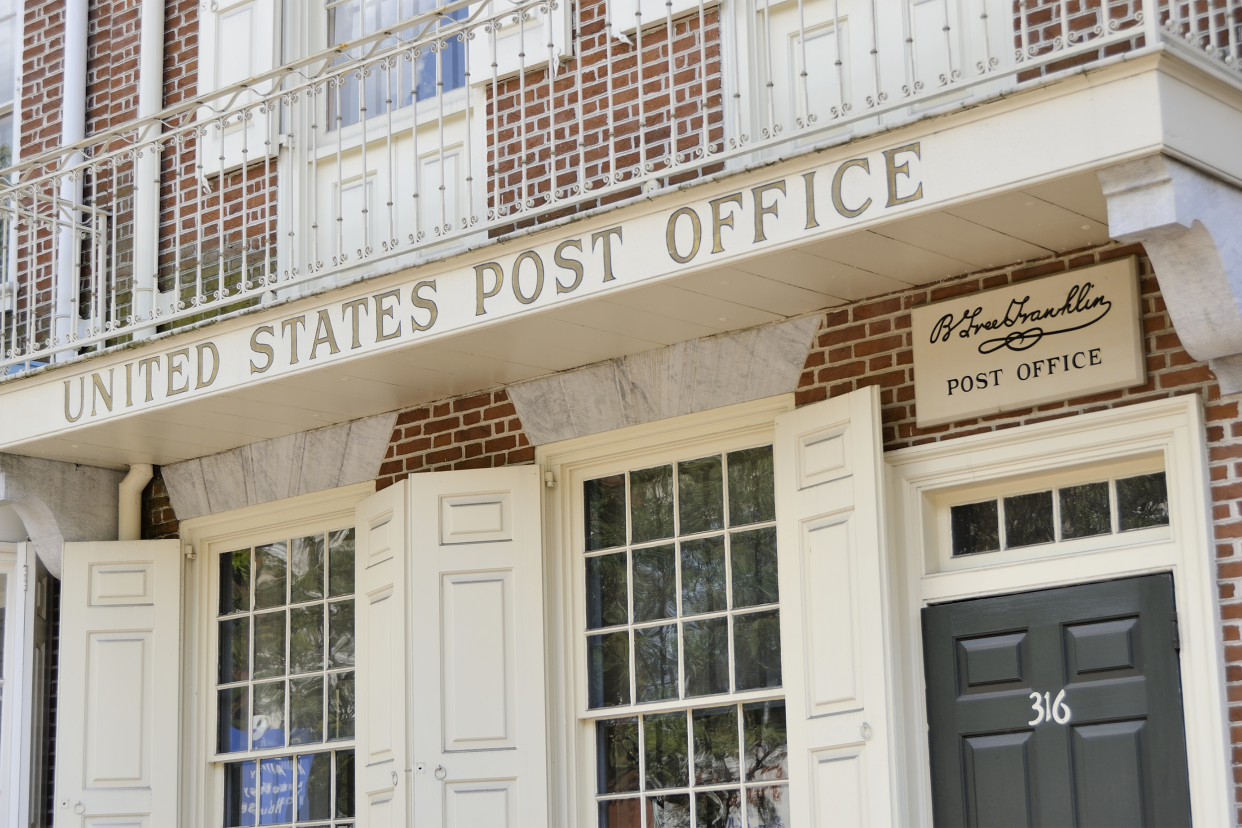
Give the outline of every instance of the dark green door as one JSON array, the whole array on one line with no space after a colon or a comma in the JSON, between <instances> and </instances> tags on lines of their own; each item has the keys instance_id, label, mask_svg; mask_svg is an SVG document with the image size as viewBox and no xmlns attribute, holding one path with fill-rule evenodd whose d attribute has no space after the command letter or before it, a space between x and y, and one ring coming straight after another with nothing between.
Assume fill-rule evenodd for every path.
<instances>
[{"instance_id":1,"label":"dark green door","mask_svg":"<svg viewBox=\"0 0 1242 828\"><path fill-rule=\"evenodd\" d=\"M1144 577L938 605L922 610L934 815L937 826L1189 826L1190 812L1172 581L1170 574Z\"/></svg>"}]
</instances>

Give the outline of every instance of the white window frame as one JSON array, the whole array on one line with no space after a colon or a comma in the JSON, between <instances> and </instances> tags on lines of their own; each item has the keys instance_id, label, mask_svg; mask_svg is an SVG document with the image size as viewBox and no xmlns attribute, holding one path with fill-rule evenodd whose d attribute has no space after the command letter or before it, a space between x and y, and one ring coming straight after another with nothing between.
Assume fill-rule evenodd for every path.
<instances>
[{"instance_id":1,"label":"white window frame","mask_svg":"<svg viewBox=\"0 0 1242 828\"><path fill-rule=\"evenodd\" d=\"M3 663L0 667L0 769L0 814L5 819L19 817L19 801L14 801L14 794L23 791L23 765L29 765L29 747L21 736L23 722L29 715L29 678L24 666L26 648L25 595L21 582L23 565L19 562L20 544L0 543L0 576L5 576L4 600Z\"/></svg>"},{"instance_id":2,"label":"white window frame","mask_svg":"<svg viewBox=\"0 0 1242 828\"><path fill-rule=\"evenodd\" d=\"M582 516L575 507L575 494L586 480L622 469L640 469L676 458L685 459L775 442L775 417L794 408L793 395L780 396L536 447L536 463L551 477L544 502L546 624L549 743L549 798L557 825L596 825L592 723L597 720L672 709L682 709L785 696L785 688L596 710L587 709L586 644L580 619L585 618L581 557L573 552L582 531Z\"/></svg>"},{"instance_id":3,"label":"white window frame","mask_svg":"<svg viewBox=\"0 0 1242 828\"><path fill-rule=\"evenodd\" d=\"M218 553L288 537L354 526L356 504L375 491L374 481L362 483L187 520L180 524L182 548L187 557L183 611L183 681L182 762L183 770L182 825L222 825L223 813L223 763L251 754L217 754L215 748L216 692L215 654L218 644L216 632L218 567L214 566ZM320 750L352 749L355 739L270 750L271 756ZM355 719L355 734L364 720L360 709Z\"/></svg>"},{"instance_id":4,"label":"white window frame","mask_svg":"<svg viewBox=\"0 0 1242 828\"><path fill-rule=\"evenodd\" d=\"M908 825L931 825L932 807L920 610L929 604L1164 572L1173 574L1181 647L1179 652L1192 812L1198 825L1232 825L1233 784L1231 780L1222 637L1216 590L1204 418L1200 396L1189 395L895 451L885 454L889 480L889 562L894 658L898 683L892 689L902 720L898 753ZM1095 469L1135 459L1147 471L1164 468L1168 487L1170 526L1099 537L1094 545L1079 540L1017 550L1025 554L979 553L965 567L941 570L936 550L938 513L946 511L956 489L999 495L1002 488L1028 479L1028 492L1078 472L1086 483Z\"/></svg>"}]
</instances>

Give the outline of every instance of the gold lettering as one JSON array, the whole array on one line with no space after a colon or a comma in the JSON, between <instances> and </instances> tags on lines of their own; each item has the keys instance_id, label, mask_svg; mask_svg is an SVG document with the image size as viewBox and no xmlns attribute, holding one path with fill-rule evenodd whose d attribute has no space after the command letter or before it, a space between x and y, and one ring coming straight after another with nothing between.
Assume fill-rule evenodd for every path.
<instances>
[{"instance_id":1,"label":"gold lettering","mask_svg":"<svg viewBox=\"0 0 1242 828\"><path fill-rule=\"evenodd\" d=\"M805 229L812 229L819 226L817 219L816 212L814 180L817 171L811 171L803 175L805 183L806 195L806 211L807 219Z\"/></svg>"},{"instance_id":2,"label":"gold lettering","mask_svg":"<svg viewBox=\"0 0 1242 828\"><path fill-rule=\"evenodd\" d=\"M176 359L183 357L189 362L189 348L183 348L167 354L169 364L167 380L167 396L177 395L188 391L190 387L190 381L188 375L184 385L178 389L175 385L176 379L186 368L178 364Z\"/></svg>"},{"instance_id":3,"label":"gold lettering","mask_svg":"<svg viewBox=\"0 0 1242 828\"><path fill-rule=\"evenodd\" d=\"M582 253L582 244L580 239L563 241L554 251L554 262L558 266L575 273L574 281L568 286L564 285L556 278L557 294L573 292L580 285L584 277L584 266L576 260L570 259L562 255L564 250L571 247Z\"/></svg>"},{"instance_id":4,"label":"gold lettering","mask_svg":"<svg viewBox=\"0 0 1242 828\"><path fill-rule=\"evenodd\" d=\"M897 177L900 173L910 179L909 162L904 162L899 165L895 164L895 156L900 153L907 152L913 153L915 157L921 160L921 147L919 142L915 142L894 149L883 151L886 161L886 169L888 196L886 207L891 207L923 198L923 190L921 181L912 194L898 198L897 193Z\"/></svg>"},{"instance_id":5,"label":"gold lettering","mask_svg":"<svg viewBox=\"0 0 1242 828\"><path fill-rule=\"evenodd\" d=\"M722 227L734 228L734 213L730 213L726 218L721 216L721 207L726 204L735 203L740 209L742 205L742 194L738 192L710 201L712 212L712 222L713 242L712 255L724 251L721 235Z\"/></svg>"},{"instance_id":6,"label":"gold lettering","mask_svg":"<svg viewBox=\"0 0 1242 828\"><path fill-rule=\"evenodd\" d=\"M396 338L401 335L401 321L397 321L396 329L390 333L384 333L384 320L393 318L396 307L384 307L384 302L391 299L395 299L399 302L399 289L393 289L373 296L376 309L376 341L380 342Z\"/></svg>"},{"instance_id":7,"label":"gold lettering","mask_svg":"<svg viewBox=\"0 0 1242 828\"><path fill-rule=\"evenodd\" d=\"M71 415L71 394L70 389L71 381L65 381L64 410L64 414L67 421L71 423L77 421L81 418L84 408L84 393L85 377L79 377L79 382L80 390L79 397L80 403L77 415Z\"/></svg>"},{"instance_id":8,"label":"gold lettering","mask_svg":"<svg viewBox=\"0 0 1242 828\"><path fill-rule=\"evenodd\" d=\"M197 378L196 389L211 386L214 382L218 373L220 362L219 353L215 345L211 341L197 346ZM205 380L203 379L204 371L204 353L208 351L212 354L212 367L210 377Z\"/></svg>"},{"instance_id":9,"label":"gold lettering","mask_svg":"<svg viewBox=\"0 0 1242 828\"><path fill-rule=\"evenodd\" d=\"M485 314L484 300L498 294L503 284L503 271L499 263L489 262L475 267L476 277L476 316ZM489 292L484 290L484 273L489 270L495 275L495 284Z\"/></svg>"},{"instance_id":10,"label":"gold lettering","mask_svg":"<svg viewBox=\"0 0 1242 828\"><path fill-rule=\"evenodd\" d=\"M339 352L327 309L318 311L318 318L315 335L311 348L310 359L315 359L317 355L317 349L320 345L327 344L330 349L330 356Z\"/></svg>"},{"instance_id":11,"label":"gold lettering","mask_svg":"<svg viewBox=\"0 0 1242 828\"><path fill-rule=\"evenodd\" d=\"M604 283L616 279L613 271L611 237L615 235L619 243L623 241L621 225L594 233L591 237L593 253L595 249L596 242L603 239Z\"/></svg>"},{"instance_id":12,"label":"gold lettering","mask_svg":"<svg viewBox=\"0 0 1242 828\"><path fill-rule=\"evenodd\" d=\"M865 157L847 161L840 166L834 175L832 186L832 195L834 206L841 215L848 218L858 217L872 204L871 198L867 198L861 206L852 210L845 206L842 195L842 186L845 173L853 167L859 167L869 175L869 160Z\"/></svg>"},{"instance_id":13,"label":"gold lettering","mask_svg":"<svg viewBox=\"0 0 1242 828\"><path fill-rule=\"evenodd\" d=\"M281 321L282 333L282 337L285 333L289 333L290 349L290 359L289 364L292 365L299 363L298 347L297 349L298 329L299 324L304 330L306 325L306 320L305 315L298 316Z\"/></svg>"},{"instance_id":14,"label":"gold lettering","mask_svg":"<svg viewBox=\"0 0 1242 828\"><path fill-rule=\"evenodd\" d=\"M420 289L428 287L435 293L436 285L435 280L425 280L416 284L411 292L411 302L415 307L427 310L430 314L426 324L421 324L411 315L410 320L413 330L422 332L428 330L434 325L438 317L438 308L434 300L422 297L418 294Z\"/></svg>"},{"instance_id":15,"label":"gold lettering","mask_svg":"<svg viewBox=\"0 0 1242 828\"><path fill-rule=\"evenodd\" d=\"M152 391L152 382L154 371L153 367L158 368L161 357L157 356L142 359L138 361L139 373L143 374L145 369L145 402L151 402L153 398Z\"/></svg>"},{"instance_id":16,"label":"gold lettering","mask_svg":"<svg viewBox=\"0 0 1242 828\"><path fill-rule=\"evenodd\" d=\"M762 197L769 191L779 191L782 195L786 195L786 187L784 179L753 188L752 195L754 199L755 209L754 223L755 227L755 243L767 240L764 225L764 217L770 215L779 218L778 205L775 201L770 205L764 206Z\"/></svg>"},{"instance_id":17,"label":"gold lettering","mask_svg":"<svg viewBox=\"0 0 1242 828\"><path fill-rule=\"evenodd\" d=\"M253 331L250 341L251 348L254 353L266 355L267 363L261 367L252 359L250 363L250 374L265 373L271 368L274 362L274 350L272 346L258 341L259 334L265 332L274 337L274 327L265 325L257 328Z\"/></svg>"},{"instance_id":18,"label":"gold lettering","mask_svg":"<svg viewBox=\"0 0 1242 828\"><path fill-rule=\"evenodd\" d=\"M342 316L343 320L347 311L351 314L352 336L351 349L356 349L361 347L359 328L359 310L368 308L369 300L368 296L363 298L346 302L342 304Z\"/></svg>"},{"instance_id":19,"label":"gold lettering","mask_svg":"<svg viewBox=\"0 0 1242 828\"><path fill-rule=\"evenodd\" d=\"M514 295L521 304L532 304L539 296L543 288L544 278L544 266L541 258L535 251L525 251L516 258L512 270L511 281ZM529 259L534 263L536 278L533 294L527 296L522 293L520 282L520 268L522 263Z\"/></svg>"},{"instance_id":20,"label":"gold lettering","mask_svg":"<svg viewBox=\"0 0 1242 828\"><path fill-rule=\"evenodd\" d=\"M111 413L113 405L113 396L112 391L114 375L114 369L109 369L109 378L107 387L105 390L102 379L99 373L93 373L91 377L92 381L92 416L96 416L96 401L102 395L105 407Z\"/></svg>"},{"instance_id":21,"label":"gold lettering","mask_svg":"<svg viewBox=\"0 0 1242 828\"><path fill-rule=\"evenodd\" d=\"M132 373L133 363L125 363L126 387L126 407L132 407Z\"/></svg>"},{"instance_id":22,"label":"gold lettering","mask_svg":"<svg viewBox=\"0 0 1242 828\"><path fill-rule=\"evenodd\" d=\"M690 207L683 207L673 212L668 222L666 232L666 238L667 248L670 256L676 263L687 263L696 256L699 251L701 243L701 223L695 210ZM690 217L692 230L692 244L689 253L683 256L679 252L676 245L676 225L679 218L684 215Z\"/></svg>"}]
</instances>

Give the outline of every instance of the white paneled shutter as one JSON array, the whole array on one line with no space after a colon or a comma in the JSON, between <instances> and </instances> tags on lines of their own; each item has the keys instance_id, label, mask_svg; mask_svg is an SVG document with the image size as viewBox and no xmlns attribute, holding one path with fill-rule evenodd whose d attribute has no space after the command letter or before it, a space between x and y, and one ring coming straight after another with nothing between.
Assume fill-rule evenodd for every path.
<instances>
[{"instance_id":1,"label":"white paneled shutter","mask_svg":"<svg viewBox=\"0 0 1242 828\"><path fill-rule=\"evenodd\" d=\"M58 828L96 825L146 827L178 825L179 749L181 553L179 540L68 543L64 544L61 604L59 708L56 744L55 823Z\"/></svg>"},{"instance_id":2,"label":"white paneled shutter","mask_svg":"<svg viewBox=\"0 0 1242 828\"><path fill-rule=\"evenodd\" d=\"M784 679L786 693L792 789L806 793L793 799L792 825L885 826L895 824L891 763L893 731L887 679L889 641L885 594L883 482L878 390L873 387L781 415L776 421L775 466Z\"/></svg>"},{"instance_id":3,"label":"white paneled shutter","mask_svg":"<svg viewBox=\"0 0 1242 828\"><path fill-rule=\"evenodd\" d=\"M366 826L460 826L540 826L548 824L543 634L540 474L534 465L507 468L418 474L361 502L357 510L359 601L358 621L360 721L359 734Z\"/></svg>"},{"instance_id":4,"label":"white paneled shutter","mask_svg":"<svg viewBox=\"0 0 1242 828\"><path fill-rule=\"evenodd\" d=\"M408 691L409 663L406 632L409 628L407 565L407 483L402 481L360 502L356 508L356 630L358 698L357 715L357 762L361 772L359 809L362 825L374 828L409 825L410 808L409 771L410 739L407 714L411 707Z\"/></svg>"},{"instance_id":5,"label":"white paneled shutter","mask_svg":"<svg viewBox=\"0 0 1242 828\"><path fill-rule=\"evenodd\" d=\"M240 83L275 69L279 64L280 3L276 0L220 0L200 5L198 93L206 94ZM207 133L200 139L202 175L209 179L243 164L261 161L268 152L275 152L279 124L269 123L269 116L255 108L244 125L235 118L221 129L215 118L217 112L206 106L198 111ZM259 101L257 94L246 92L215 105L235 108ZM264 84L259 91L271 91L271 84Z\"/></svg>"}]
</instances>

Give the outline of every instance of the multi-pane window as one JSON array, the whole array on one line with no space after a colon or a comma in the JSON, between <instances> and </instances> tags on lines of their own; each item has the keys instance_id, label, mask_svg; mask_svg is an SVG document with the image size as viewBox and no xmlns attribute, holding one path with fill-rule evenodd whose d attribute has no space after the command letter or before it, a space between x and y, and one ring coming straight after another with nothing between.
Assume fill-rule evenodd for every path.
<instances>
[{"instance_id":1,"label":"multi-pane window","mask_svg":"<svg viewBox=\"0 0 1242 828\"><path fill-rule=\"evenodd\" d=\"M1114 478L952 506L949 513L953 555L958 556L1018 548L1169 525L1169 510L1165 474L1156 473Z\"/></svg>"},{"instance_id":2,"label":"multi-pane window","mask_svg":"<svg viewBox=\"0 0 1242 828\"><path fill-rule=\"evenodd\" d=\"M399 60L393 69L378 65L372 66L364 85L366 97L359 101L359 80L351 75L345 78L345 83L333 92L334 99L330 103L329 129L357 124L363 116L374 117L412 104L464 86L465 75L465 44L454 35L450 35L439 50L423 49L412 68L410 61ZM329 5L329 38L332 45L342 44L390 28L401 21L434 10L444 3L439 0L340 0ZM401 37L406 40L425 37L466 17L466 8L443 14L438 23L425 30L421 27L402 30ZM342 57L342 61L361 56L359 50L350 50Z\"/></svg>"},{"instance_id":3,"label":"multi-pane window","mask_svg":"<svg viewBox=\"0 0 1242 828\"><path fill-rule=\"evenodd\" d=\"M787 747L783 699L755 699L782 686L777 554L772 449L764 446L634 470L584 482L583 496L585 524L584 551L588 708L594 710L656 704L659 709L595 721L599 823L608 826L787 826ZM729 695L747 693L743 700L730 700Z\"/></svg>"},{"instance_id":4,"label":"multi-pane window","mask_svg":"<svg viewBox=\"0 0 1242 828\"><path fill-rule=\"evenodd\" d=\"M220 754L259 753L225 765L225 825L328 825L332 819L353 818L353 750L326 750L333 742L348 743L355 737L354 534L353 528L282 540L219 554L219 579L216 752Z\"/></svg>"}]
</instances>

